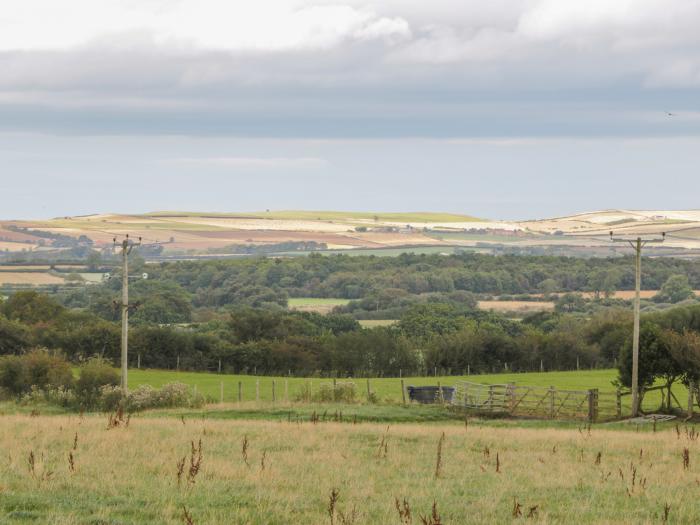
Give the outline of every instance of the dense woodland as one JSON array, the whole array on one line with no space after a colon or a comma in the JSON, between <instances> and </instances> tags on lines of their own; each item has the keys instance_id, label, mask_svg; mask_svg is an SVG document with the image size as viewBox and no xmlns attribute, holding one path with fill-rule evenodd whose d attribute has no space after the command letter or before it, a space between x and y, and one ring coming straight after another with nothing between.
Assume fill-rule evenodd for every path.
<instances>
[{"instance_id":1,"label":"dense woodland","mask_svg":"<svg viewBox=\"0 0 700 525\"><path fill-rule=\"evenodd\" d=\"M131 317L130 366L172 369L217 370L240 373L350 376L443 373L550 370L614 366L623 362L631 341L631 308L628 302L604 298L613 289L628 289L633 283L631 259L573 259L554 257L499 257L476 255L439 256L405 255L394 258L313 256L289 259L262 258L220 261L166 263L148 266L149 280L136 280L131 286L131 302L137 306ZM16 292L0 304L0 354L17 354L38 347L59 351L76 363L97 355L117 363L120 341L119 312L115 306L121 285L117 270L105 285L92 285L48 295L31 291ZM660 312L645 314L645 323L679 334L700 330L700 306L687 299L700 284L700 266L694 262L671 259L645 260L645 287L664 288L660 298L683 305ZM572 294L562 294L555 311L516 319L476 309L476 298L489 294L551 293L590 291L600 297L586 302ZM287 298L296 296L342 297L354 300L328 315L285 310ZM388 314L399 321L392 326L363 329L356 319ZM135 275L147 267L136 258L133 265Z\"/></svg>"}]
</instances>

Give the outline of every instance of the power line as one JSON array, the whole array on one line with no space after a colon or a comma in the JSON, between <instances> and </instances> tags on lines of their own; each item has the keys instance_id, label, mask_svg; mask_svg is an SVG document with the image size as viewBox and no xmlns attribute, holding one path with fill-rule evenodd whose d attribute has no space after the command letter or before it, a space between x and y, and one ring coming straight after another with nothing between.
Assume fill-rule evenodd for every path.
<instances>
[{"instance_id":1,"label":"power line","mask_svg":"<svg viewBox=\"0 0 700 525\"><path fill-rule=\"evenodd\" d=\"M657 238L643 239L639 236L635 239L623 238L614 238L614 231L609 232L611 242L619 242L628 243L635 251L635 291L634 310L632 370L632 417L637 417L639 410L639 387L638 383L639 355L640 317L641 264L641 257L642 249L649 243L663 243L667 234L663 231L661 239Z\"/></svg>"},{"instance_id":2,"label":"power line","mask_svg":"<svg viewBox=\"0 0 700 525\"><path fill-rule=\"evenodd\" d=\"M113 247L121 246L121 252L123 264L122 273L122 299L121 303L122 319L121 344L121 387L124 395L128 394L128 318L130 309L136 305L129 305L129 290L128 285L129 281L128 268L128 257L134 247L142 245L140 236L137 243L130 239L127 233L125 237L120 244L118 244L116 235L113 240Z\"/></svg>"}]
</instances>

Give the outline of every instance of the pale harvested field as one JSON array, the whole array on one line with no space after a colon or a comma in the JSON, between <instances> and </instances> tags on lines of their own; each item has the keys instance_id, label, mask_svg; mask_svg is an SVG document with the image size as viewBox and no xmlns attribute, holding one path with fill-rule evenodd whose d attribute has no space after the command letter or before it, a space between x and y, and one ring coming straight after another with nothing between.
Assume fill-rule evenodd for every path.
<instances>
[{"instance_id":1,"label":"pale harvested field","mask_svg":"<svg viewBox=\"0 0 700 525\"><path fill-rule=\"evenodd\" d=\"M36 249L36 245L23 242L12 242L0 241L0 251L20 252L23 251L32 251Z\"/></svg>"},{"instance_id":2,"label":"pale harvested field","mask_svg":"<svg viewBox=\"0 0 700 525\"><path fill-rule=\"evenodd\" d=\"M490 310L500 312L520 312L524 313L544 311L550 311L554 309L554 302L536 301L502 301L491 300L487 301L478 301L478 307L483 310Z\"/></svg>"},{"instance_id":3,"label":"pale harvested field","mask_svg":"<svg viewBox=\"0 0 700 525\"><path fill-rule=\"evenodd\" d=\"M46 273L34 272L8 272L2 271L0 274L0 285L8 284L29 285L38 285L61 284L65 282L62 278Z\"/></svg>"},{"instance_id":4,"label":"pale harvested field","mask_svg":"<svg viewBox=\"0 0 700 525\"><path fill-rule=\"evenodd\" d=\"M428 515L434 502L442 523L655 524L662 523L666 505L669 523L691 524L700 522L698 443L668 428L659 432L607 431L596 427L591 431L481 427L476 424L398 425L232 421L168 418L132 418L129 427L106 429L106 417L54 417L0 416L0 515L4 523L34 522L66 525L87 523L182 524L185 510L196 524L401 524L394 500L407 500L413 519L405 523L421 524L420 515ZM202 455L198 470L188 483L192 443L197 448L201 439ZM329 494L337 489L337 502L329 512ZM177 464L184 458L183 473L178 487ZM437 450L442 434L441 465L437 468ZM687 448L690 464L684 469L682 455Z\"/></svg>"}]
</instances>

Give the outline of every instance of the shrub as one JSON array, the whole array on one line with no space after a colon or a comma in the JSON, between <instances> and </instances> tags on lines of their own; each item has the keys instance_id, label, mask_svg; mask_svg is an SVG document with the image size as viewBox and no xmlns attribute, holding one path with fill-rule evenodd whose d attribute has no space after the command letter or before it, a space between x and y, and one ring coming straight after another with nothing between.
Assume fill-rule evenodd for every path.
<instances>
[{"instance_id":1,"label":"shrub","mask_svg":"<svg viewBox=\"0 0 700 525\"><path fill-rule=\"evenodd\" d=\"M49 354L46 350L37 349L27 354L16 356L7 356L0 358L0 387L14 396L20 396L31 391L33 387L40 390L56 389L58 388L69 389L73 386L74 380L69 363L63 357Z\"/></svg>"},{"instance_id":2,"label":"shrub","mask_svg":"<svg viewBox=\"0 0 700 525\"><path fill-rule=\"evenodd\" d=\"M356 402L357 392L356 386L354 382L338 382L334 385L331 383L322 383L319 388L319 391L312 396L313 401L320 402L335 402L352 403Z\"/></svg>"},{"instance_id":3,"label":"shrub","mask_svg":"<svg viewBox=\"0 0 700 525\"><path fill-rule=\"evenodd\" d=\"M117 386L120 381L117 371L106 361L100 358L93 358L81 367L79 379L76 383L75 391L78 402L85 408L93 408L99 405L101 401L102 387L107 386Z\"/></svg>"},{"instance_id":4,"label":"shrub","mask_svg":"<svg viewBox=\"0 0 700 525\"><path fill-rule=\"evenodd\" d=\"M174 408L178 407L197 408L204 405L206 399L200 394L193 394L188 386L182 383L175 382L164 385L160 390L148 385L141 385L135 389L130 391L125 400L119 387L107 385L101 387L98 406L105 411L113 410L121 406L130 412L158 408Z\"/></svg>"},{"instance_id":5,"label":"shrub","mask_svg":"<svg viewBox=\"0 0 700 525\"><path fill-rule=\"evenodd\" d=\"M76 400L74 391L63 386L57 387L51 387L45 390L40 389L36 386L32 386L30 391L21 396L20 403L27 405L33 405L41 403L47 403L66 407L73 406Z\"/></svg>"}]
</instances>

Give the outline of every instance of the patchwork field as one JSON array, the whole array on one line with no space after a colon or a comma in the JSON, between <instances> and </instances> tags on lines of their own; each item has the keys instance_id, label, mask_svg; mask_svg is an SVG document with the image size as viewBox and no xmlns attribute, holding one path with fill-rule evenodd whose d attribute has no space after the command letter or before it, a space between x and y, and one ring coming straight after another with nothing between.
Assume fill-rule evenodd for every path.
<instances>
[{"instance_id":1,"label":"patchwork field","mask_svg":"<svg viewBox=\"0 0 700 525\"><path fill-rule=\"evenodd\" d=\"M344 250L407 247L432 247L436 248L465 247L473 248L504 244L522 247L572 247L578 249L602 250L601 255L626 248L621 245L611 246L607 233L613 229L619 236L652 235L670 232L662 249L700 248L700 211L644 211L610 210L566 217L527 221L492 221L479 219L466 215L443 213L390 213L311 211L272 211L253 213L228 213L155 212L141 215L101 214L36 221L0 221L0 250L16 251L51 248L52 240L44 234L40 237L38 231L77 238L83 235L93 241L97 247L111 245L114 236L130 235L143 238L145 242L162 245L167 253L220 251L235 245L265 245L287 242L313 242L325 244L328 248Z\"/></svg>"},{"instance_id":2,"label":"patchwork field","mask_svg":"<svg viewBox=\"0 0 700 525\"><path fill-rule=\"evenodd\" d=\"M655 433L611 430L595 425L591 430L493 427L477 421L415 425L340 422L234 421L194 418L135 416L108 430L107 417L0 415L0 421L0 515L3 523L52 523L64 525L90 523L244 523L248 524L473 523L506 523L523 521L554 524L587 523L697 523L700 519L700 506L696 505L699 445L692 433L677 435L670 426Z\"/></svg>"}]
</instances>

